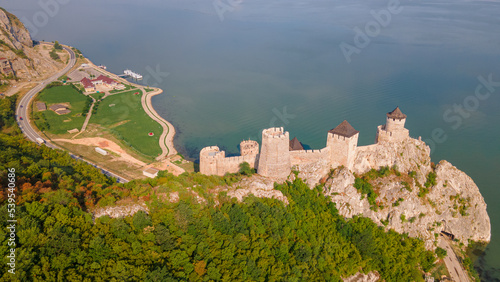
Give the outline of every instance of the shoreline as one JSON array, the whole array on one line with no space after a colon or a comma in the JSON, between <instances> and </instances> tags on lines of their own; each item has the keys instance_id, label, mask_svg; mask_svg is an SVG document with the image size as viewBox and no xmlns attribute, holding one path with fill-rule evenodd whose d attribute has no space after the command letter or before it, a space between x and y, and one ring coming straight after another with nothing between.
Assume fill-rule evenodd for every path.
<instances>
[{"instance_id":1,"label":"shoreline","mask_svg":"<svg viewBox=\"0 0 500 282\"><path fill-rule=\"evenodd\" d=\"M151 98L164 92L161 88L152 87L148 87L149 89L153 89L153 91L146 91L146 87L129 81L113 73L101 68L96 65L88 58L84 57L88 65L95 70L104 74L120 82L137 87L139 89L142 91L142 95L141 100L143 109L150 118L157 122L162 126L163 130L162 134L160 136L159 145L163 152L155 159L159 161L168 157L173 156L178 154L178 152L175 148L173 140L175 136L176 131L174 126L168 121L159 115L152 105Z\"/></svg>"}]
</instances>

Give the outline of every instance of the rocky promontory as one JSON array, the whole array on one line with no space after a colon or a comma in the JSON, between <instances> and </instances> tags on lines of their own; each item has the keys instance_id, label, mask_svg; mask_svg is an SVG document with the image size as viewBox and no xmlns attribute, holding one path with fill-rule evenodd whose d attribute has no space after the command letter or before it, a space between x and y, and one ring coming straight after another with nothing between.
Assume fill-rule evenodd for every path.
<instances>
[{"instance_id":1,"label":"rocky promontory","mask_svg":"<svg viewBox=\"0 0 500 282\"><path fill-rule=\"evenodd\" d=\"M302 178L312 187L318 184L323 185L324 195L329 196L335 202L340 214L347 218L358 215L370 218L380 226L423 239L428 249L433 249L438 235L442 231L467 245L469 240L485 242L489 242L491 235L490 219L486 211L486 204L477 186L470 177L446 161L442 161L435 165L431 162L430 149L423 141L411 138L398 142L381 142L377 144L358 148L352 168L340 167L333 170L325 170L325 160L297 167L298 177ZM265 181L259 176L244 181L231 195L241 200L242 196L252 194L263 197L258 191L266 191L266 197L272 190L272 181ZM371 189L371 199L363 189ZM282 198L282 195L274 195L275 198ZM291 178L296 177L292 173Z\"/></svg>"},{"instance_id":2,"label":"rocky promontory","mask_svg":"<svg viewBox=\"0 0 500 282\"><path fill-rule=\"evenodd\" d=\"M13 83L15 78L20 79L35 79L49 75L54 73L66 64L62 61L56 61L50 58L48 46L34 45L29 32L20 20L14 15L8 12L4 9L0 7L0 58L5 58L13 71L15 76L10 77L2 70L0 73L0 78L8 80Z\"/></svg>"}]
</instances>

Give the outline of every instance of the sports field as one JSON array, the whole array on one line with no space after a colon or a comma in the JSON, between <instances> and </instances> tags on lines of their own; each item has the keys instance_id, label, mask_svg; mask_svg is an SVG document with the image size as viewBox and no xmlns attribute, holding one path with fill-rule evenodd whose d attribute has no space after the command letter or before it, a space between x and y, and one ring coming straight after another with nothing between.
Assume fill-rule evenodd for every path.
<instances>
[{"instance_id":1,"label":"sports field","mask_svg":"<svg viewBox=\"0 0 500 282\"><path fill-rule=\"evenodd\" d=\"M71 85L57 86L43 90L38 96L38 101L46 102L47 110L37 113L36 107L34 105L34 117L42 113L48 126L45 130L54 134L63 134L68 132L66 131L76 128L80 130L85 120L85 117L82 113L88 102L87 97L76 90ZM72 112L60 116L48 108L54 104L63 104L68 105L68 109ZM37 123L40 123L38 119Z\"/></svg>"},{"instance_id":2,"label":"sports field","mask_svg":"<svg viewBox=\"0 0 500 282\"><path fill-rule=\"evenodd\" d=\"M109 96L100 102L97 113L92 115L89 123L97 124L113 133L117 138L122 140L126 144L143 154L151 157L155 157L162 153L159 144L159 138L162 132L162 127L148 116L142 107L141 100L142 92L139 90L133 90L127 92ZM136 91L141 94L135 95ZM151 132L153 136L148 135Z\"/></svg>"}]
</instances>

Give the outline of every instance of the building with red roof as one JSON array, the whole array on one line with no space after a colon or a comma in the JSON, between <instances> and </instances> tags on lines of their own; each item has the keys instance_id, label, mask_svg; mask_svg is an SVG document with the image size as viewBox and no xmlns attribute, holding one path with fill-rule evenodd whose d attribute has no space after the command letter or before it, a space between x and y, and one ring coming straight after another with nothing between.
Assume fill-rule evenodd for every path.
<instances>
[{"instance_id":1,"label":"building with red roof","mask_svg":"<svg viewBox=\"0 0 500 282\"><path fill-rule=\"evenodd\" d=\"M124 85L121 84L111 78L104 75L99 75L98 77L92 80L88 78L84 78L80 81L83 86L84 86L85 92L96 92L98 87L105 91L111 89L125 89Z\"/></svg>"}]
</instances>

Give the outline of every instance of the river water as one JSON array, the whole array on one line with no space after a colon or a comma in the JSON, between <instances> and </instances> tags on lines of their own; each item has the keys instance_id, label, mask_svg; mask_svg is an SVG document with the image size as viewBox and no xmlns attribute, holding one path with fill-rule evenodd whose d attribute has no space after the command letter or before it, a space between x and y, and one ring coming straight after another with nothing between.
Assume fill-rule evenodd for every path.
<instances>
[{"instance_id":1,"label":"river water","mask_svg":"<svg viewBox=\"0 0 500 282\"><path fill-rule=\"evenodd\" d=\"M499 179L500 173L500 83L500 54L500 1L365 1L313 0L309 1L261 0L246 1L178 0L132 0L45 1L26 0L2 2L3 7L17 15L28 25L36 40L59 41L76 47L97 64L106 64L109 70L119 74L127 67L144 75L143 83L163 88L165 93L153 98L155 109L165 118L174 124L178 132L175 142L180 152L195 160L201 147L215 144L232 154L237 154L239 142L244 139L259 139L260 130L272 126L282 126L310 148L325 147L327 131L346 119L360 132L359 145L373 144L377 125L385 122L385 113L399 106L408 117L406 126L414 138L420 136L431 145L433 162L446 159L473 178L487 202L492 224L492 241L475 264L485 281L500 281L500 206L496 201L500 199ZM39 3L53 3L45 6Z\"/></svg>"}]
</instances>

